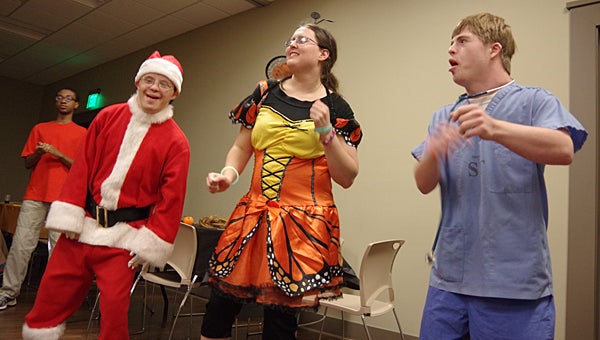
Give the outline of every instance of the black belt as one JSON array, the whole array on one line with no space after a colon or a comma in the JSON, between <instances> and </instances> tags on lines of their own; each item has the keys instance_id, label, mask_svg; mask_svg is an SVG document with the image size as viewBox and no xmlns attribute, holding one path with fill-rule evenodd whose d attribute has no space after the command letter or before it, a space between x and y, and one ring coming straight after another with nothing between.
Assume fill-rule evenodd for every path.
<instances>
[{"instance_id":1,"label":"black belt","mask_svg":"<svg viewBox=\"0 0 600 340\"><path fill-rule=\"evenodd\" d=\"M104 228L108 228L113 226L118 222L128 222L140 220L148 218L150 214L150 206L140 208L134 207L126 208L122 208L115 210L108 210L104 207L97 205L91 194L88 193L86 200L86 211L96 220L98 225Z\"/></svg>"}]
</instances>

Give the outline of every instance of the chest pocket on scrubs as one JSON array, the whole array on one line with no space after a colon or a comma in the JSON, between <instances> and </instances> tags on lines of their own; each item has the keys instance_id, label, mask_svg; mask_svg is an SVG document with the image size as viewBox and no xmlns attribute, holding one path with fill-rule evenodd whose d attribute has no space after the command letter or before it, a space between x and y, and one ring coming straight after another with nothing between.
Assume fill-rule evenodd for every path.
<instances>
[{"instance_id":1,"label":"chest pocket on scrubs","mask_svg":"<svg viewBox=\"0 0 600 340\"><path fill-rule=\"evenodd\" d=\"M493 156L487 160L491 175L488 181L490 191L494 193L531 193L534 187L536 167L535 163L524 158L511 151L507 148L499 144L493 145Z\"/></svg>"}]
</instances>

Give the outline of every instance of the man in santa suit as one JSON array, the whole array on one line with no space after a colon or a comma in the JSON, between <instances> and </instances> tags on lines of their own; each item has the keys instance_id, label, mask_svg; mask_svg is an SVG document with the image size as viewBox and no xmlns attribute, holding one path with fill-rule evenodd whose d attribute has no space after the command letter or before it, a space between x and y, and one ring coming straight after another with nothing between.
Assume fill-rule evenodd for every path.
<instances>
[{"instance_id":1,"label":"man in santa suit","mask_svg":"<svg viewBox=\"0 0 600 340\"><path fill-rule=\"evenodd\" d=\"M48 263L32 310L26 315L23 330L23 339L59 339L64 332L66 319L76 311L82 303L94 278L101 293L100 305L101 319L99 339L129 339L128 324L129 293L137 266L145 262L158 267L164 266L173 248L173 244L180 222L185 197L190 151L188 140L173 119L173 107L169 104L180 94L183 77L182 67L175 57L169 55L161 56L156 50L140 67L135 77L136 92L127 102L109 106L101 110L90 125L83 147L74 162L58 200L52 204L46 223L47 229L63 232Z\"/></svg>"}]
</instances>

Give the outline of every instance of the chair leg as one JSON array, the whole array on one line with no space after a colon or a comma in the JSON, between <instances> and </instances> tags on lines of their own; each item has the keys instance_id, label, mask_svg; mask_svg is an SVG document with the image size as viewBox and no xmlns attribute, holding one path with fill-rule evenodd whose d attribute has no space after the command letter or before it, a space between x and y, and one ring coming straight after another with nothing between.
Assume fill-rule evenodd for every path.
<instances>
[{"instance_id":1,"label":"chair leg","mask_svg":"<svg viewBox=\"0 0 600 340\"><path fill-rule=\"evenodd\" d=\"M191 338L191 332L193 325L192 321L193 307L193 297L191 297L190 300L190 313L188 333L188 338L192 339Z\"/></svg>"},{"instance_id":2,"label":"chair leg","mask_svg":"<svg viewBox=\"0 0 600 340\"><path fill-rule=\"evenodd\" d=\"M323 313L323 317L320 330L319 336L319 340L321 340L322 334L324 327L324 325L328 309L326 306Z\"/></svg>"},{"instance_id":3,"label":"chair leg","mask_svg":"<svg viewBox=\"0 0 600 340\"><path fill-rule=\"evenodd\" d=\"M398 318L394 307L392 310L397 324L400 332L401 339L404 340L404 337L402 329Z\"/></svg>"},{"instance_id":4,"label":"chair leg","mask_svg":"<svg viewBox=\"0 0 600 340\"><path fill-rule=\"evenodd\" d=\"M130 291L130 295L131 297L136 287L142 276L141 277L141 273L138 273L138 275L132 286L131 290Z\"/></svg>"},{"instance_id":5,"label":"chair leg","mask_svg":"<svg viewBox=\"0 0 600 340\"><path fill-rule=\"evenodd\" d=\"M364 314L362 315L361 316L362 322L367 335L367 338L370 340L371 340L371 336L368 329L365 318Z\"/></svg>"},{"instance_id":6,"label":"chair leg","mask_svg":"<svg viewBox=\"0 0 600 340\"><path fill-rule=\"evenodd\" d=\"M86 339L88 339L89 334L91 327L92 321L94 317L94 313L98 304L100 295L100 293L99 291L96 297L95 302L92 308L89 319L86 332Z\"/></svg>"},{"instance_id":7,"label":"chair leg","mask_svg":"<svg viewBox=\"0 0 600 340\"><path fill-rule=\"evenodd\" d=\"M235 338L233 339L238 340L238 328L239 330L238 320L236 316L234 324L235 332Z\"/></svg>"},{"instance_id":8,"label":"chair leg","mask_svg":"<svg viewBox=\"0 0 600 340\"><path fill-rule=\"evenodd\" d=\"M129 334L135 335L144 333L145 329L146 306L146 297L147 291L146 293L147 281L144 285L144 293L142 309L142 327L140 330L132 332ZM141 272L139 272L137 277L134 282L130 291L130 296L133 296L133 294L139 282L142 277Z\"/></svg>"},{"instance_id":9,"label":"chair leg","mask_svg":"<svg viewBox=\"0 0 600 340\"><path fill-rule=\"evenodd\" d=\"M144 285L143 303L142 306L142 328L135 332L130 333L132 334L140 334L145 332L146 308L147 310L147 290L148 282L146 281Z\"/></svg>"},{"instance_id":10,"label":"chair leg","mask_svg":"<svg viewBox=\"0 0 600 340\"><path fill-rule=\"evenodd\" d=\"M174 318L171 329L170 334L168 340L172 339L173 331L174 333L175 326L181 310L185 303L190 292L191 292L192 286L190 286L192 285L188 286L187 290L184 296L183 296L177 312Z\"/></svg>"},{"instance_id":11,"label":"chair leg","mask_svg":"<svg viewBox=\"0 0 600 340\"><path fill-rule=\"evenodd\" d=\"M342 340L346 339L345 338L345 328L344 315L343 311L339 311L341 312L342 331Z\"/></svg>"},{"instance_id":12,"label":"chair leg","mask_svg":"<svg viewBox=\"0 0 600 340\"><path fill-rule=\"evenodd\" d=\"M198 276L199 275L194 275L191 281L189 286L187 288L185 295L183 296L177 312L173 321L173 322L168 340L171 340L175 327L178 318L181 310L185 303L188 297L191 292L193 286ZM191 314L192 314L190 309L190 319L192 318Z\"/></svg>"}]
</instances>

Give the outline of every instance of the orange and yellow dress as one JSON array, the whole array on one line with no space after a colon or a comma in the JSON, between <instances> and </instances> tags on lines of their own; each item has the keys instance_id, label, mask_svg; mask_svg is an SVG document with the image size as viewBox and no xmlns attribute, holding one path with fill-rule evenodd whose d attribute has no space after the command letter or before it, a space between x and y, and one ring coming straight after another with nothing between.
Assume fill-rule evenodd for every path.
<instances>
[{"instance_id":1,"label":"orange and yellow dress","mask_svg":"<svg viewBox=\"0 0 600 340\"><path fill-rule=\"evenodd\" d=\"M213 287L243 301L254 301L262 304L294 308L317 305L317 299L302 299L307 295L334 297L339 296L342 283L342 264L339 246L340 234L338 212L332 195L332 183L323 149L308 113L313 102L300 101L287 96L276 83L261 82L258 88L229 114L232 121L253 129L251 138L254 151L254 165L250 189L238 202L218 243L210 263L210 281ZM357 147L363 135L350 107L342 97L336 94L330 94L321 100L329 105L335 132L343 136L348 144ZM269 86L268 94L262 98L262 93Z\"/></svg>"}]
</instances>

